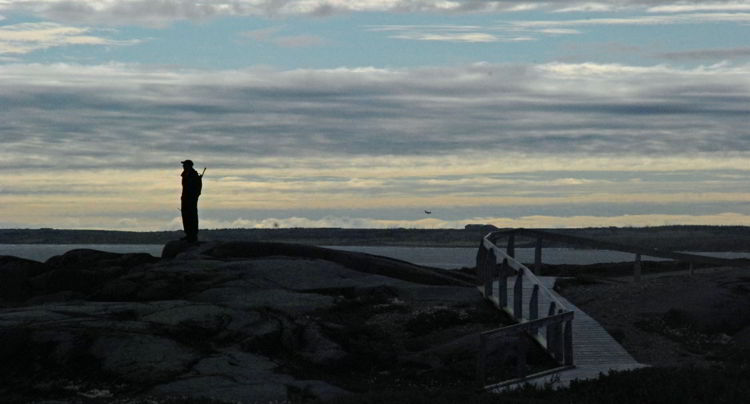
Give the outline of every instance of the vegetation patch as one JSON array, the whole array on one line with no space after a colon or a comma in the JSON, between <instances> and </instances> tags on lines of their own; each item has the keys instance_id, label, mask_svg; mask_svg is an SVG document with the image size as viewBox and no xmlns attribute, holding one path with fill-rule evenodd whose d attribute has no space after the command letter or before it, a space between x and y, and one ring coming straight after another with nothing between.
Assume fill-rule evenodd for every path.
<instances>
[{"instance_id":1,"label":"vegetation patch","mask_svg":"<svg viewBox=\"0 0 750 404\"><path fill-rule=\"evenodd\" d=\"M316 366L299 360L292 372L298 375L314 374L350 391L363 394L378 391L410 391L417 389L424 392L447 388L451 388L473 392L478 388L477 369L478 333L510 324L507 317L489 303L478 298L473 304L439 305L401 301L386 289L378 289L369 293L347 294L340 296L335 308L314 313L313 320L322 325L324 334L347 352L347 359L336 366ZM540 351L529 355L530 366L551 366L549 359ZM511 378L515 376L515 366L509 367L499 364L496 368L504 374L492 376Z\"/></svg>"},{"instance_id":2,"label":"vegetation patch","mask_svg":"<svg viewBox=\"0 0 750 404\"><path fill-rule=\"evenodd\" d=\"M569 388L555 390L551 388L536 388L528 386L517 391L502 394L497 402L538 403L565 403L588 404L610 403L627 404L660 403L677 402L682 404L733 403L745 402L750 392L750 372L746 369L732 367L730 368L646 368L622 372L614 372L594 380L572 382Z\"/></svg>"},{"instance_id":3,"label":"vegetation patch","mask_svg":"<svg viewBox=\"0 0 750 404\"><path fill-rule=\"evenodd\" d=\"M638 321L634 323L635 326L645 331L661 335L681 344L690 352L703 355L709 353L730 343L733 339L724 333L705 333L688 323L680 320L675 310L670 310L663 316L651 316L644 320Z\"/></svg>"}]
</instances>

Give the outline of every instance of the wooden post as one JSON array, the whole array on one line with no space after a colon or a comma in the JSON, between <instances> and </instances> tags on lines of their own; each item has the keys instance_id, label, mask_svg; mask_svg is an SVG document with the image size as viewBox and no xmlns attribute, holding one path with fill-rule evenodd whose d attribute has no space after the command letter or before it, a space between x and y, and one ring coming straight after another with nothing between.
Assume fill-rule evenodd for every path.
<instances>
[{"instance_id":1,"label":"wooden post","mask_svg":"<svg viewBox=\"0 0 750 404\"><path fill-rule=\"evenodd\" d=\"M493 286L496 275L496 270L497 262L494 250L490 249L487 255L485 262L485 269L486 271L484 287L484 293L486 297L492 296L493 292Z\"/></svg>"},{"instance_id":2,"label":"wooden post","mask_svg":"<svg viewBox=\"0 0 750 404\"><path fill-rule=\"evenodd\" d=\"M516 279L514 286L514 308L513 312L516 319L520 321L523 317L523 271L519 270L517 274Z\"/></svg>"},{"instance_id":3,"label":"wooden post","mask_svg":"<svg viewBox=\"0 0 750 404\"><path fill-rule=\"evenodd\" d=\"M552 350L553 356L558 362L562 362L564 360L563 355L564 348L563 347L564 343L563 334L563 327L561 321L552 325L554 337L553 339Z\"/></svg>"},{"instance_id":4,"label":"wooden post","mask_svg":"<svg viewBox=\"0 0 750 404\"><path fill-rule=\"evenodd\" d=\"M485 263L487 254L487 250L484 245L484 239L480 243L476 257L476 272L477 286L483 285L484 274L483 271L485 268Z\"/></svg>"},{"instance_id":5,"label":"wooden post","mask_svg":"<svg viewBox=\"0 0 750 404\"><path fill-rule=\"evenodd\" d=\"M563 337L564 341L564 364L571 367L574 363L573 345L572 324L572 320L567 320L564 325L564 333Z\"/></svg>"},{"instance_id":6,"label":"wooden post","mask_svg":"<svg viewBox=\"0 0 750 404\"><path fill-rule=\"evenodd\" d=\"M479 349L477 365L477 374L479 382L479 386L482 388L487 384L486 381L486 337L480 333Z\"/></svg>"},{"instance_id":7,"label":"wooden post","mask_svg":"<svg viewBox=\"0 0 750 404\"><path fill-rule=\"evenodd\" d=\"M511 233L508 237L506 249L506 252L508 256L515 258L515 233Z\"/></svg>"},{"instance_id":8,"label":"wooden post","mask_svg":"<svg viewBox=\"0 0 750 404\"><path fill-rule=\"evenodd\" d=\"M529 320L531 321L535 320L539 318L538 310L539 290L539 285L535 284L532 289L532 292L529 304ZM532 336L536 336L538 333L538 328L534 328L529 331Z\"/></svg>"},{"instance_id":9,"label":"wooden post","mask_svg":"<svg viewBox=\"0 0 750 404\"><path fill-rule=\"evenodd\" d=\"M553 324L548 324L546 327L546 340L547 344L546 348L549 353L554 355L553 347L555 343L555 337L556 337L554 328L555 328ZM556 302L550 302L548 313L548 316L553 316L556 312Z\"/></svg>"},{"instance_id":10,"label":"wooden post","mask_svg":"<svg viewBox=\"0 0 750 404\"><path fill-rule=\"evenodd\" d=\"M541 274L542 264L542 241L543 241L542 237L538 237L536 241L535 256L534 272L537 276Z\"/></svg>"},{"instance_id":11,"label":"wooden post","mask_svg":"<svg viewBox=\"0 0 750 404\"><path fill-rule=\"evenodd\" d=\"M526 374L527 349L527 345L524 332L518 332L517 349L517 378L525 378Z\"/></svg>"},{"instance_id":12,"label":"wooden post","mask_svg":"<svg viewBox=\"0 0 750 404\"><path fill-rule=\"evenodd\" d=\"M538 303L539 285L535 284L533 287L530 301L529 306L529 320L535 320L539 318L538 311L539 313L538 307Z\"/></svg>"},{"instance_id":13,"label":"wooden post","mask_svg":"<svg viewBox=\"0 0 750 404\"><path fill-rule=\"evenodd\" d=\"M498 279L498 302L501 309L508 306L507 289L508 285L507 281L508 277L507 273L508 265L507 259L503 259L500 270L501 272Z\"/></svg>"},{"instance_id":14,"label":"wooden post","mask_svg":"<svg viewBox=\"0 0 750 404\"><path fill-rule=\"evenodd\" d=\"M634 282L638 284L641 280L641 254L636 254L636 256L634 266Z\"/></svg>"}]
</instances>

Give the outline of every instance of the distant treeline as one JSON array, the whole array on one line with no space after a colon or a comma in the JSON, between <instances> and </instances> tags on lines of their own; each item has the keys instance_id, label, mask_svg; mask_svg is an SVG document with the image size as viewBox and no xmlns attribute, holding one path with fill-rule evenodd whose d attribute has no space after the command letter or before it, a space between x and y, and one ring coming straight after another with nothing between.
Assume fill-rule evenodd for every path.
<instances>
[{"instance_id":1,"label":"distant treeline","mask_svg":"<svg viewBox=\"0 0 750 404\"><path fill-rule=\"evenodd\" d=\"M486 232L458 229L355 229L329 228L280 228L278 229L223 229L201 230L199 236L200 240L247 241L268 241L323 245L400 245L423 246L476 246ZM0 229L0 244L161 244L183 237L183 231L132 232L124 231L90 230L29 229Z\"/></svg>"},{"instance_id":2,"label":"distant treeline","mask_svg":"<svg viewBox=\"0 0 750 404\"><path fill-rule=\"evenodd\" d=\"M750 226L682 226L676 225L672 226L644 227L642 228L628 227L585 228L581 229L549 229L554 232L629 245L657 248L665 250L678 251L750 251Z\"/></svg>"},{"instance_id":3,"label":"distant treeline","mask_svg":"<svg viewBox=\"0 0 750 404\"><path fill-rule=\"evenodd\" d=\"M492 227L472 225L464 229L358 229L324 228L234 229L223 229L201 230L200 236L201 240L225 240L268 241L323 245L378 245L475 247ZM569 229L544 229L553 232L632 245L679 251L750 251L750 226L662 226L641 228L617 227ZM21 229L0 229L0 244L161 244L183 237L182 231L136 232L96 230ZM517 246L533 246L533 240L518 240Z\"/></svg>"}]
</instances>

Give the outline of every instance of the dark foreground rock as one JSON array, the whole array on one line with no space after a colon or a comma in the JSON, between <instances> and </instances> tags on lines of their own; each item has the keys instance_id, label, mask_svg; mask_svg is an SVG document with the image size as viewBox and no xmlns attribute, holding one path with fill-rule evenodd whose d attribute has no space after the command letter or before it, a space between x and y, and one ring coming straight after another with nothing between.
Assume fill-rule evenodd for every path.
<instances>
[{"instance_id":1,"label":"dark foreground rock","mask_svg":"<svg viewBox=\"0 0 750 404\"><path fill-rule=\"evenodd\" d=\"M327 400L334 397L388 387L443 384L472 385L475 357L466 354L475 349L476 338L466 337L500 325L504 318L481 300L475 289L449 273L369 255L276 243L219 243L190 244L175 242L166 246L163 260L144 254L114 254L91 250L75 250L41 263L0 256L0 299L4 307L0 312L0 395L5 403L53 400L75 403L124 402L147 399L157 403L180 397L209 399L241 403Z\"/></svg>"}]
</instances>

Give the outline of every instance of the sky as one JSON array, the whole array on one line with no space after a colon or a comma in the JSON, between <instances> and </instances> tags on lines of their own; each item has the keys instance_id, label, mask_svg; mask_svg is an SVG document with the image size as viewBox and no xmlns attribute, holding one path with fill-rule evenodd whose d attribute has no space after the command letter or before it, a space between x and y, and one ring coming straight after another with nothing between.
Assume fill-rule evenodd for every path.
<instances>
[{"instance_id":1,"label":"sky","mask_svg":"<svg viewBox=\"0 0 750 404\"><path fill-rule=\"evenodd\" d=\"M502 227L652 226L682 224L750 225L750 1L656 0L579 1L405 0L0 0L0 228L60 228L152 231L180 229L180 161L192 158L199 172L206 168L200 204L201 228L266 227L459 228L471 223L490 223Z\"/></svg>"}]
</instances>

